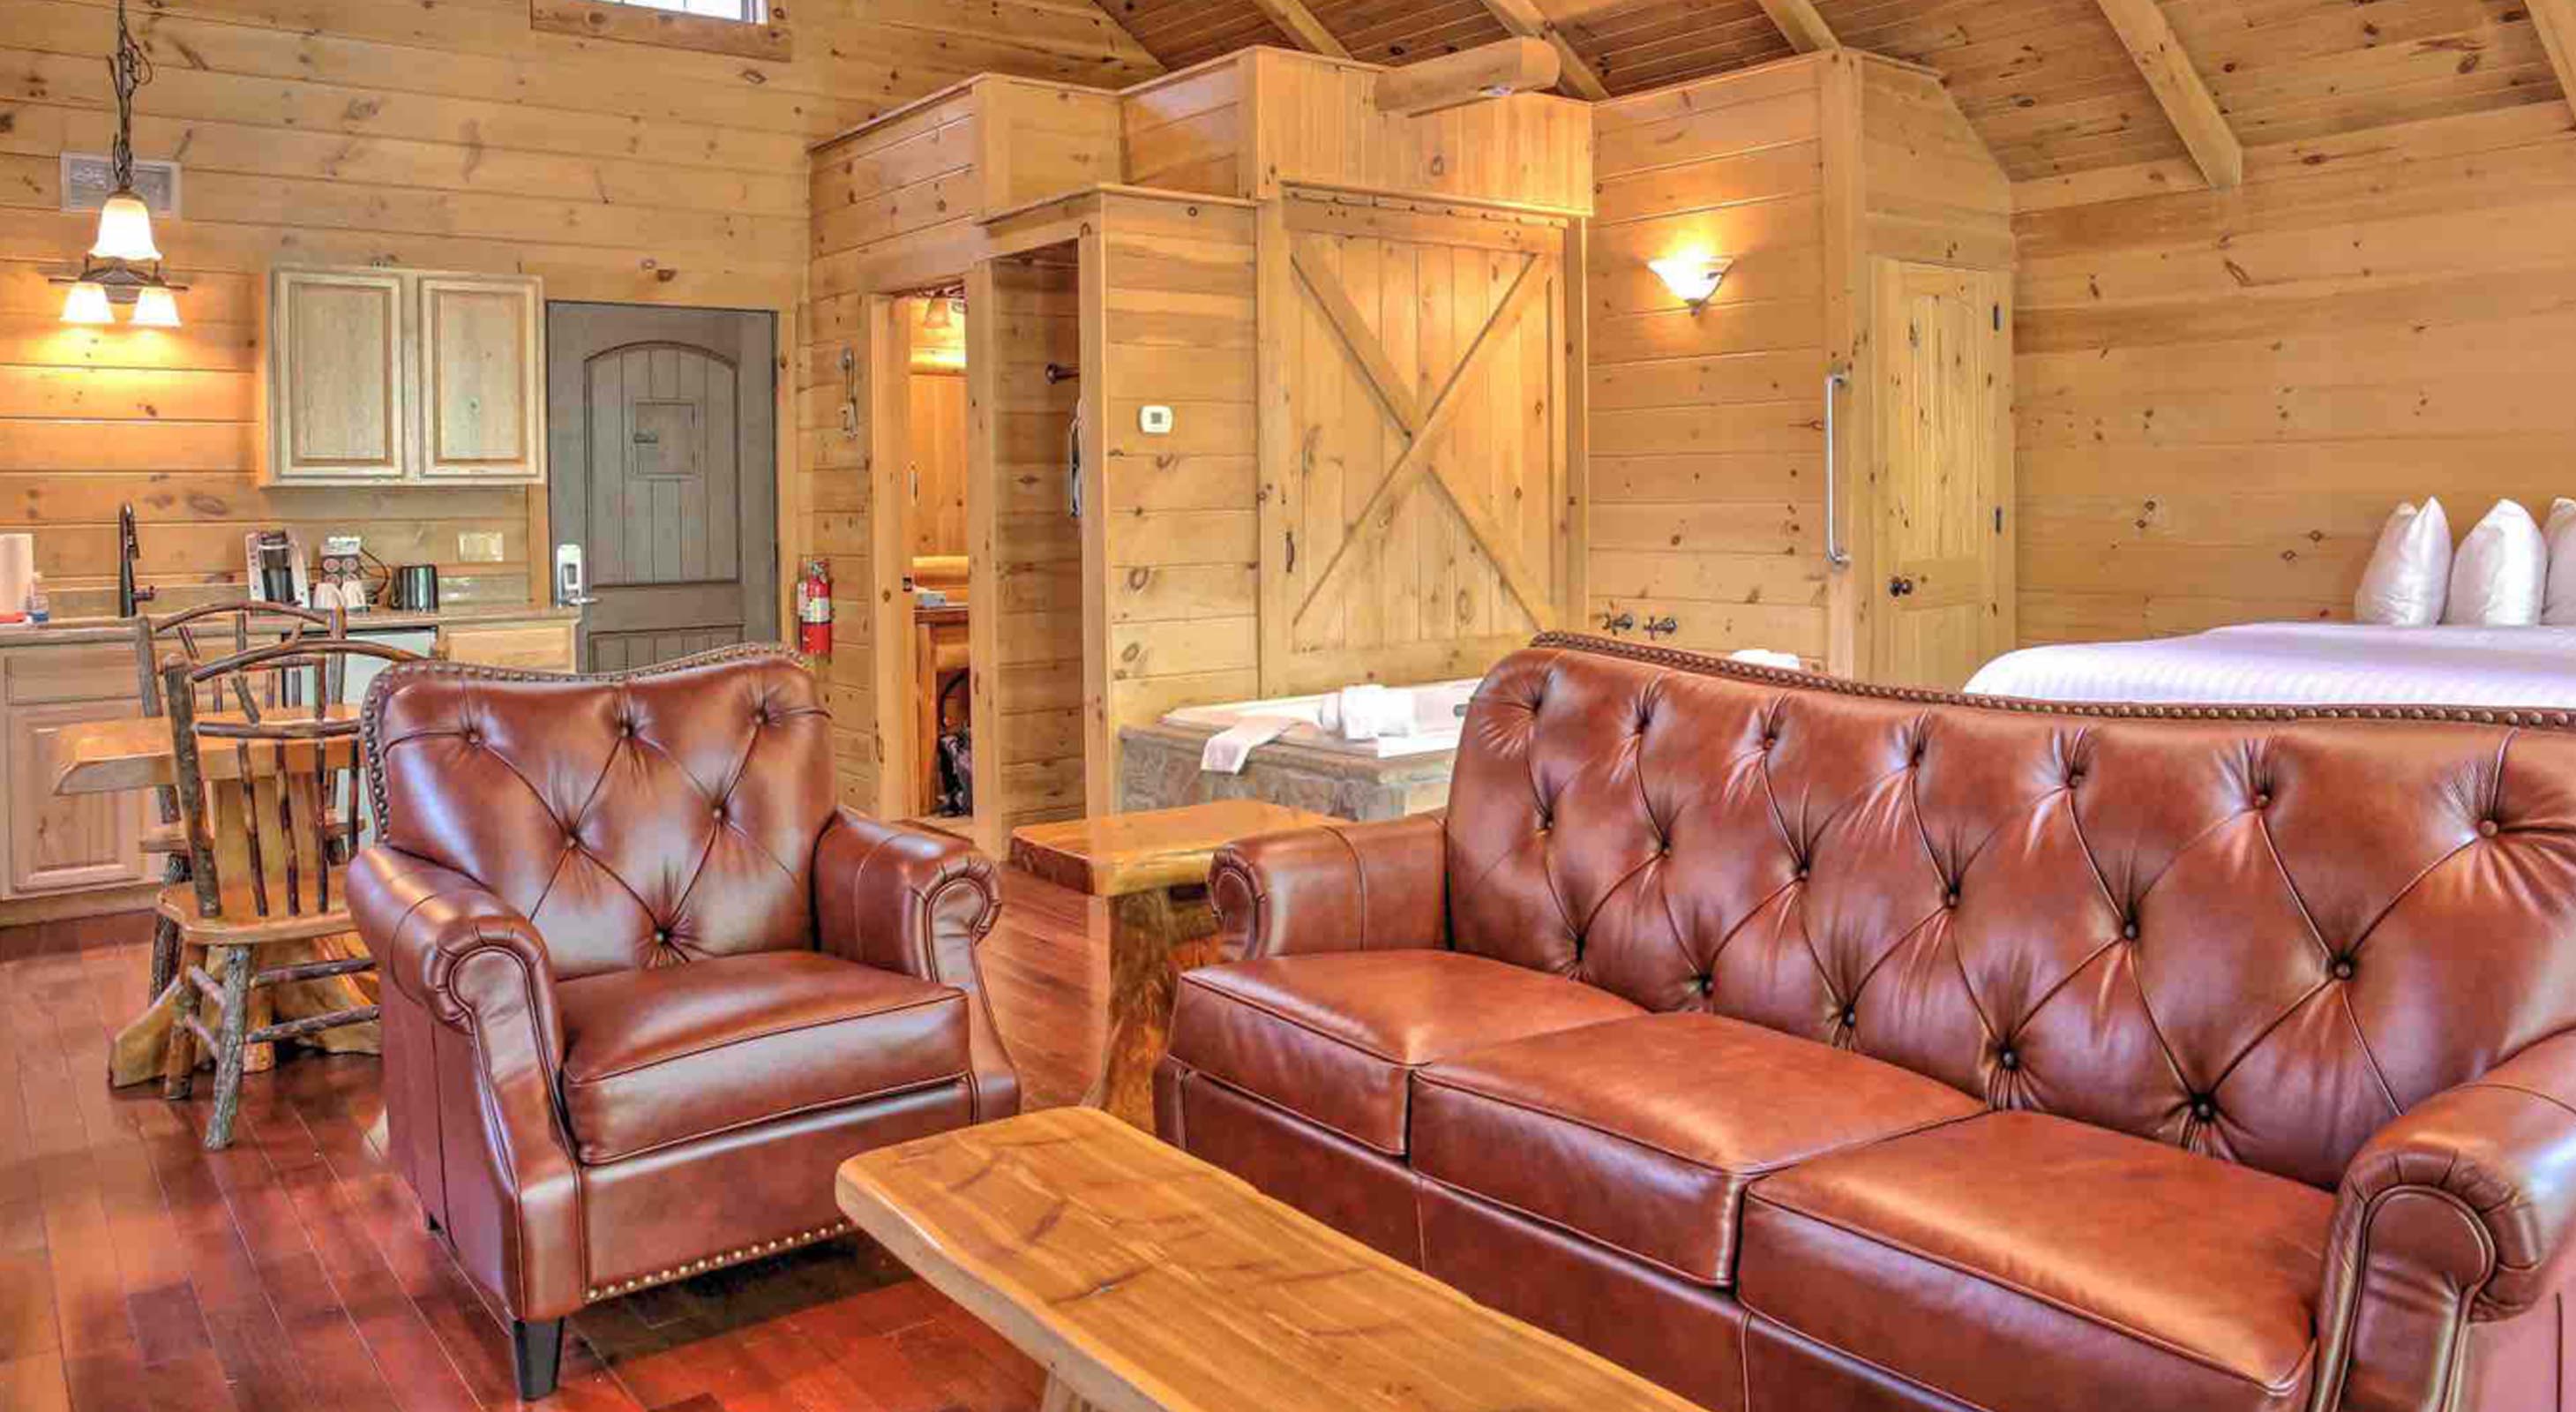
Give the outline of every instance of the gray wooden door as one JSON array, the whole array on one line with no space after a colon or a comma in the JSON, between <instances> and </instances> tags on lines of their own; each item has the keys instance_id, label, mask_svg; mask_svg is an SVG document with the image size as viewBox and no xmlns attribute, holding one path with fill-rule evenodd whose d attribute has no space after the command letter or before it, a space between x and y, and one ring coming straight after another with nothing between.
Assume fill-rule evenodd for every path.
<instances>
[{"instance_id":1,"label":"gray wooden door","mask_svg":"<svg viewBox=\"0 0 2576 1412\"><path fill-rule=\"evenodd\" d=\"M558 302L548 307L549 501L553 540L583 545L592 604L581 623L578 653L583 671L621 671L736 642L777 640L778 625L773 316L768 313Z\"/></svg>"}]
</instances>

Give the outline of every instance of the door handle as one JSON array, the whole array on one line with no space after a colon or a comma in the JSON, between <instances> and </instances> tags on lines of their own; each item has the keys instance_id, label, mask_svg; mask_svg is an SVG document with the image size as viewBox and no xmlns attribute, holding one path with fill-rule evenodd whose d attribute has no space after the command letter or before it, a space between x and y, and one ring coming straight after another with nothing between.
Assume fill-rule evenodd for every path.
<instances>
[{"instance_id":1,"label":"door handle","mask_svg":"<svg viewBox=\"0 0 2576 1412\"><path fill-rule=\"evenodd\" d=\"M1613 614L1605 610L1602 614L1602 628L1614 635L1634 628L1635 622L1633 612L1625 611Z\"/></svg>"},{"instance_id":2,"label":"door handle","mask_svg":"<svg viewBox=\"0 0 2576 1412\"><path fill-rule=\"evenodd\" d=\"M1829 568L1840 568L1850 564L1850 555L1841 543L1838 532L1837 481L1837 393L1851 382L1848 367L1837 366L1829 369L1825 376L1823 429L1825 445L1823 485L1824 557Z\"/></svg>"},{"instance_id":3,"label":"door handle","mask_svg":"<svg viewBox=\"0 0 2576 1412\"><path fill-rule=\"evenodd\" d=\"M1888 584L1888 592L1891 597L1904 597L1912 594L1916 588L1915 581L1910 577L1899 575L1891 577Z\"/></svg>"}]
</instances>

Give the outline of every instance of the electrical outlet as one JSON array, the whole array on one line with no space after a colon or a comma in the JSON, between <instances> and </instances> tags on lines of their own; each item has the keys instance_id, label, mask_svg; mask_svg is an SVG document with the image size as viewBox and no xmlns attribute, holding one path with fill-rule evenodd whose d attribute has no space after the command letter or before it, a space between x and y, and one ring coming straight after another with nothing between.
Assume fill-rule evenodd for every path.
<instances>
[{"instance_id":1,"label":"electrical outlet","mask_svg":"<svg viewBox=\"0 0 2576 1412\"><path fill-rule=\"evenodd\" d=\"M501 531L459 531L457 561L465 563L500 563L505 561L504 536Z\"/></svg>"}]
</instances>

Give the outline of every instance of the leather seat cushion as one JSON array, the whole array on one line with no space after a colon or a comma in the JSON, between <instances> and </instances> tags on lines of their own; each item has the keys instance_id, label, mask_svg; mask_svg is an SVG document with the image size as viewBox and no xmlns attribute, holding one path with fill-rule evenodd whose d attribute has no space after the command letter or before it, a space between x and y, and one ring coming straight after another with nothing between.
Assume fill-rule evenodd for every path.
<instances>
[{"instance_id":1,"label":"leather seat cushion","mask_svg":"<svg viewBox=\"0 0 2576 1412\"><path fill-rule=\"evenodd\" d=\"M1385 1153L1406 1153L1411 1070L1467 1051L1547 1032L1638 1016L1644 1012L1624 999L1561 977L1465 953L1425 949L1286 956L1193 969L1182 976L1168 1050L1173 1060Z\"/></svg>"},{"instance_id":2,"label":"leather seat cushion","mask_svg":"<svg viewBox=\"0 0 2576 1412\"><path fill-rule=\"evenodd\" d=\"M1984 1104L1955 1089L1902 1068L1753 1025L1706 1014L1672 1012L1548 1034L1477 1050L1424 1068L1414 1078L1411 1161L1421 1174L1706 1284L1729 1284L1742 1195L1754 1179L1802 1160L1981 1114Z\"/></svg>"},{"instance_id":3,"label":"leather seat cushion","mask_svg":"<svg viewBox=\"0 0 2576 1412\"><path fill-rule=\"evenodd\" d=\"M958 989L810 951L779 951L721 957L660 968L614 972L558 983L556 995L566 1041L561 1083L566 1113L583 1163L599 1163L788 1115L955 1080L969 1070L967 997Z\"/></svg>"},{"instance_id":4,"label":"leather seat cushion","mask_svg":"<svg viewBox=\"0 0 2576 1412\"><path fill-rule=\"evenodd\" d=\"M2314 1187L2128 1135L2036 1113L1999 1112L1800 1164L1753 1185L1743 1215L1736 1293L1747 1307L1819 1343L1995 1412L2087 1405L2164 1412L2304 1408L2314 1370L2314 1321L2334 1197Z\"/></svg>"}]
</instances>

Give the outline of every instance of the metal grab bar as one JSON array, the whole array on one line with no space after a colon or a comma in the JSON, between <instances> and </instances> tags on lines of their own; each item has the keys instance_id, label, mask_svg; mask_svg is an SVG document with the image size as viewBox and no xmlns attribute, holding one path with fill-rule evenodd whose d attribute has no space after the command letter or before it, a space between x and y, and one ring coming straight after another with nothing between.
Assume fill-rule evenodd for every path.
<instances>
[{"instance_id":1,"label":"metal grab bar","mask_svg":"<svg viewBox=\"0 0 2576 1412\"><path fill-rule=\"evenodd\" d=\"M1839 541L1837 509L1837 449L1836 416L1837 392L1851 381L1848 367L1837 366L1829 369L1825 377L1824 398L1824 557L1830 568L1841 568L1850 564L1850 555Z\"/></svg>"}]
</instances>

